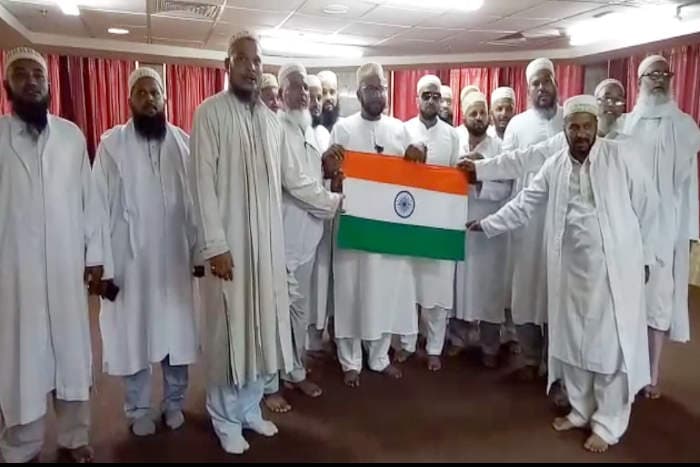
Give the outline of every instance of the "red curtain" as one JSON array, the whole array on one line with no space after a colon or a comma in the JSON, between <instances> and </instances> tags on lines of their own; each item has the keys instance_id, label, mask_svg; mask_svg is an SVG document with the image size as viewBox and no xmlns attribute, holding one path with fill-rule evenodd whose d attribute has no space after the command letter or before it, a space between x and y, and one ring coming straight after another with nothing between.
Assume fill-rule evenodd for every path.
<instances>
[{"instance_id":1,"label":"red curtain","mask_svg":"<svg viewBox=\"0 0 700 467\"><path fill-rule=\"evenodd\" d=\"M59 56L53 55L46 56L48 70L50 91L52 96L49 108L51 113L57 115L61 115L61 89L59 75ZM4 89L3 88L0 97L0 116L10 112L11 108ZM5 59L5 51L0 49L0 82L4 81Z\"/></svg>"},{"instance_id":2,"label":"red curtain","mask_svg":"<svg viewBox=\"0 0 700 467\"><path fill-rule=\"evenodd\" d=\"M195 110L198 105L208 97L217 93L224 89L225 77L225 70L220 68L213 68L184 65L166 65L166 82L167 110L170 123L180 127L190 133Z\"/></svg>"},{"instance_id":3,"label":"red curtain","mask_svg":"<svg viewBox=\"0 0 700 467\"><path fill-rule=\"evenodd\" d=\"M675 74L672 85L675 98L680 108L685 112L691 115L696 121L700 121L700 90L698 86L700 79L700 44L680 46L656 52L661 54L669 60L671 69ZM641 61L648 54L644 53L625 58L608 61L608 75L619 80L625 85L627 93L627 108L629 112L634 106L638 93L637 69Z\"/></svg>"}]
</instances>

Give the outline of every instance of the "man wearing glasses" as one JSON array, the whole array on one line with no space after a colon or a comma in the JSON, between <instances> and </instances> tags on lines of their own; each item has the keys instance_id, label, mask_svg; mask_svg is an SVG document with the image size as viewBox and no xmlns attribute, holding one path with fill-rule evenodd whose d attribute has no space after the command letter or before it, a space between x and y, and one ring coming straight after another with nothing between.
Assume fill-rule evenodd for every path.
<instances>
[{"instance_id":1,"label":"man wearing glasses","mask_svg":"<svg viewBox=\"0 0 700 467\"><path fill-rule=\"evenodd\" d=\"M453 286L455 266L454 261L416 259L416 272L417 302L421 307L420 328L426 339L427 366L429 371L437 371L441 369L440 356L443 350L448 312L453 307ZM436 75L425 75L417 82L417 104L419 115L405 123L405 127L412 141L419 141L427 146L427 163L437 165L452 167L456 165L459 153L459 139L454 128L439 117L442 103L444 86ZM401 337L401 349L397 355L397 360L403 361L416 350L417 334Z\"/></svg>"},{"instance_id":2,"label":"man wearing glasses","mask_svg":"<svg viewBox=\"0 0 700 467\"><path fill-rule=\"evenodd\" d=\"M648 399L660 398L659 379L661 352L666 335L673 341L685 342L689 340L688 305L689 240L698 239L698 182L697 153L700 148L700 131L692 118L680 110L671 93L670 86L674 74L670 70L668 61L660 55L652 55L642 61L638 69L639 96L633 111L626 116L623 132L631 137L638 146L640 160L649 172L658 192L661 205L657 225L658 229L656 250L657 264L651 270L651 276L646 289L647 320L649 335L651 374L651 384L642 391Z\"/></svg>"}]
</instances>

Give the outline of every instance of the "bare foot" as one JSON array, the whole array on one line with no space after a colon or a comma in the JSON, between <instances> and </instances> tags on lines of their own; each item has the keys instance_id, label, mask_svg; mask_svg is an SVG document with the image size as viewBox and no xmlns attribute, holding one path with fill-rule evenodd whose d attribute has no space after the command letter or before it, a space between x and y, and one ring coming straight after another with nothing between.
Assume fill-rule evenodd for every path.
<instances>
[{"instance_id":1,"label":"bare foot","mask_svg":"<svg viewBox=\"0 0 700 467\"><path fill-rule=\"evenodd\" d=\"M384 375L394 379L401 379L403 375L401 370L397 367L391 364L390 364L380 373Z\"/></svg>"},{"instance_id":2,"label":"bare foot","mask_svg":"<svg viewBox=\"0 0 700 467\"><path fill-rule=\"evenodd\" d=\"M93 463L94 457L94 450L88 445L72 449L64 449L68 459L74 463Z\"/></svg>"},{"instance_id":3,"label":"bare foot","mask_svg":"<svg viewBox=\"0 0 700 467\"><path fill-rule=\"evenodd\" d=\"M537 366L526 366L518 369L513 373L513 377L518 381L527 383L534 382L537 378L537 374L538 370Z\"/></svg>"},{"instance_id":4,"label":"bare foot","mask_svg":"<svg viewBox=\"0 0 700 467\"><path fill-rule=\"evenodd\" d=\"M436 371L440 371L442 368L441 360L439 356L429 355L427 358L428 364L427 366L429 371L436 372Z\"/></svg>"},{"instance_id":5,"label":"bare foot","mask_svg":"<svg viewBox=\"0 0 700 467\"><path fill-rule=\"evenodd\" d=\"M593 432L589 437L584 444L584 448L589 451L595 453L602 453L608 450L609 446L602 438Z\"/></svg>"},{"instance_id":6,"label":"bare foot","mask_svg":"<svg viewBox=\"0 0 700 467\"><path fill-rule=\"evenodd\" d=\"M450 357L455 357L461 354L464 350L464 348L454 345L450 345L447 350L447 356Z\"/></svg>"},{"instance_id":7,"label":"bare foot","mask_svg":"<svg viewBox=\"0 0 700 467\"><path fill-rule=\"evenodd\" d=\"M349 387L356 388L360 386L360 373L356 371L352 370L350 371L344 372L344 384Z\"/></svg>"},{"instance_id":8,"label":"bare foot","mask_svg":"<svg viewBox=\"0 0 700 467\"><path fill-rule=\"evenodd\" d=\"M323 391L318 385L306 379L302 381L297 383L285 382L285 387L292 389L297 389L305 395L311 398L316 398L322 395Z\"/></svg>"},{"instance_id":9,"label":"bare foot","mask_svg":"<svg viewBox=\"0 0 700 467\"><path fill-rule=\"evenodd\" d=\"M648 399L655 400L659 399L661 396L661 392L658 386L654 385L648 385L643 388L643 393L644 397Z\"/></svg>"},{"instance_id":10,"label":"bare foot","mask_svg":"<svg viewBox=\"0 0 700 467\"><path fill-rule=\"evenodd\" d=\"M278 392L273 394L267 395L264 396L264 402L266 407L271 411L275 413L286 413L292 410L292 406L286 400L282 395L281 392Z\"/></svg>"},{"instance_id":11,"label":"bare foot","mask_svg":"<svg viewBox=\"0 0 700 467\"><path fill-rule=\"evenodd\" d=\"M403 363L407 361L410 357L413 354L407 350L401 349L400 350L396 352L395 359L398 363Z\"/></svg>"},{"instance_id":12,"label":"bare foot","mask_svg":"<svg viewBox=\"0 0 700 467\"><path fill-rule=\"evenodd\" d=\"M487 368L490 369L495 369L499 367L498 355L494 355L484 354L482 356L482 365Z\"/></svg>"},{"instance_id":13,"label":"bare foot","mask_svg":"<svg viewBox=\"0 0 700 467\"><path fill-rule=\"evenodd\" d=\"M555 431L559 432L568 431L577 428L567 417L558 417L553 420L552 426Z\"/></svg>"}]
</instances>

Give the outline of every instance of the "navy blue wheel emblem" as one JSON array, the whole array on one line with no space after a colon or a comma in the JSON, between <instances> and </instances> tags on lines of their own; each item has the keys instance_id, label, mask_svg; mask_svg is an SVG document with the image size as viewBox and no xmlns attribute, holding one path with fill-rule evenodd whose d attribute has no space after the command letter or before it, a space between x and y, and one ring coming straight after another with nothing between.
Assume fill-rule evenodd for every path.
<instances>
[{"instance_id":1,"label":"navy blue wheel emblem","mask_svg":"<svg viewBox=\"0 0 700 467\"><path fill-rule=\"evenodd\" d=\"M413 196L410 192L406 191L400 191L396 196L394 202L394 209L397 215L402 218L405 219L411 216L415 209L415 200Z\"/></svg>"}]
</instances>

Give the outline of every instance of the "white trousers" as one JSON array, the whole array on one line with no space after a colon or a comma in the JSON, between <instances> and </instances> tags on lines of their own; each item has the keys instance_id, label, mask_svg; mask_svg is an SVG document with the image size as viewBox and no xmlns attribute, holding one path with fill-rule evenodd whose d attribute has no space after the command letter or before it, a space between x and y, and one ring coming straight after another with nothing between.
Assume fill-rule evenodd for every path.
<instances>
[{"instance_id":1,"label":"white trousers","mask_svg":"<svg viewBox=\"0 0 700 467\"><path fill-rule=\"evenodd\" d=\"M445 338L447 326L447 320L448 310L441 307L427 308L429 309L422 308L420 312L419 327L420 334L426 337L426 351L428 355L434 356L438 356L442 354ZM416 352L417 334L405 335L400 336L401 348L411 353Z\"/></svg>"},{"instance_id":2,"label":"white trousers","mask_svg":"<svg viewBox=\"0 0 700 467\"><path fill-rule=\"evenodd\" d=\"M337 350L338 358L343 372L354 371L361 372L362 368L362 352L363 344L368 354L368 365L370 369L377 372L381 372L390 365L390 361L388 353L391 345L391 334L383 334L382 338L371 341L363 341L358 338L336 338Z\"/></svg>"},{"instance_id":3,"label":"white trousers","mask_svg":"<svg viewBox=\"0 0 700 467\"><path fill-rule=\"evenodd\" d=\"M6 463L24 463L29 461L40 454L44 441L46 426L46 416L27 424L6 427L0 412L0 452ZM89 444L90 415L90 401L65 401L56 399L55 395L51 395L57 420L57 442L60 448L75 449Z\"/></svg>"},{"instance_id":4,"label":"white trousers","mask_svg":"<svg viewBox=\"0 0 700 467\"><path fill-rule=\"evenodd\" d=\"M309 262L299 265L295 271L288 273L288 277L290 312L290 320L292 333L293 367L292 371L286 375L282 375L282 379L290 382L297 383L306 380L306 372L304 362L304 358L306 347L307 332L309 327L310 313L310 300L312 275L315 258L312 258Z\"/></svg>"},{"instance_id":5,"label":"white trousers","mask_svg":"<svg viewBox=\"0 0 700 467\"><path fill-rule=\"evenodd\" d=\"M263 395L264 379L258 379L242 387L232 386L213 386L208 388L207 393L206 407L211 418L212 424L223 449L228 452L232 451L231 446L239 446L239 441L243 436L241 431L262 420L262 414L260 405Z\"/></svg>"},{"instance_id":6,"label":"white trousers","mask_svg":"<svg viewBox=\"0 0 700 467\"><path fill-rule=\"evenodd\" d=\"M574 366L562 363L563 367L564 381L572 409L567 417L572 424L578 427L590 426L592 431L610 445L616 444L627 429L631 412L631 399L628 395L627 375L622 371L609 375L591 372Z\"/></svg>"},{"instance_id":7,"label":"white trousers","mask_svg":"<svg viewBox=\"0 0 700 467\"><path fill-rule=\"evenodd\" d=\"M150 414L151 410L152 388L152 369L150 367L134 374L124 377L126 389L124 409L127 418L134 420ZM166 357L161 363L163 382L163 397L160 409L165 413L177 411L181 411L184 403L185 395L188 384L188 365L170 366L169 357Z\"/></svg>"}]
</instances>

